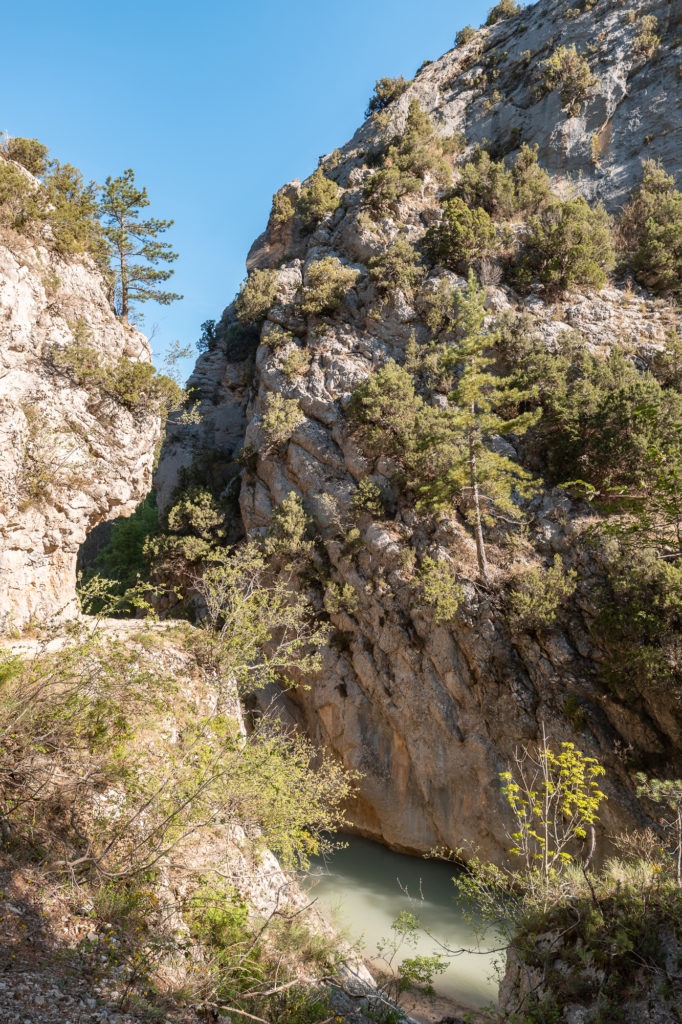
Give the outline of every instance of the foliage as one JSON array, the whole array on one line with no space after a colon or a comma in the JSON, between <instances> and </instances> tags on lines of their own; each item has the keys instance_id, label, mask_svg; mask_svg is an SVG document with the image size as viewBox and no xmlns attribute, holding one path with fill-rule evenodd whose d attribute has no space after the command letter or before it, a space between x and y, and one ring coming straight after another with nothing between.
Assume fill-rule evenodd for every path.
<instances>
[{"instance_id":1,"label":"foliage","mask_svg":"<svg viewBox=\"0 0 682 1024\"><path fill-rule=\"evenodd\" d=\"M449 562L442 560L437 561L425 555L418 576L420 597L424 604L433 609L433 620L437 625L452 622L463 599L463 591L453 573L453 569Z\"/></svg>"},{"instance_id":2,"label":"foliage","mask_svg":"<svg viewBox=\"0 0 682 1024\"><path fill-rule=\"evenodd\" d=\"M597 77L592 73L589 63L584 55L579 54L574 43L568 46L561 45L545 60L539 64L545 87L549 92L561 87L561 100L563 107L568 108L570 114L576 114L580 105L590 94L597 82Z\"/></svg>"},{"instance_id":3,"label":"foliage","mask_svg":"<svg viewBox=\"0 0 682 1024\"><path fill-rule=\"evenodd\" d=\"M418 497L418 506L436 510L450 509L455 501L465 504L467 517L474 527L480 576L488 583L488 573L482 526L501 514L515 521L522 515L515 495L531 494L535 486L530 475L516 462L492 449L485 441L491 434L508 433L523 434L539 417L535 411L522 412L509 418L499 412L506 404L523 402L528 393L516 387L511 378L492 372L493 357L491 351L497 339L484 331L485 307L485 291L477 285L474 275L470 273L466 292L458 296L460 336L449 349L448 360L462 370L444 408L425 407L419 419L416 451L410 462L411 484Z\"/></svg>"},{"instance_id":4,"label":"foliage","mask_svg":"<svg viewBox=\"0 0 682 1024\"><path fill-rule=\"evenodd\" d=\"M546 742L543 730L543 741L534 753L524 747L523 753L515 757L514 770L501 773L502 789L513 814L515 831L508 836L514 844L511 852L520 858L526 875L530 878L537 870L544 885L574 859L568 850L576 841L585 839L598 816L599 805L605 797L597 781L606 772L596 759L586 756L571 743L563 742L559 753L554 753Z\"/></svg>"},{"instance_id":5,"label":"foliage","mask_svg":"<svg viewBox=\"0 0 682 1024\"><path fill-rule=\"evenodd\" d=\"M368 117L383 110L403 94L408 87L409 83L402 75L394 78L386 77L376 81L374 92L369 101L365 116Z\"/></svg>"},{"instance_id":6,"label":"foliage","mask_svg":"<svg viewBox=\"0 0 682 1024\"><path fill-rule=\"evenodd\" d=\"M663 349L655 351L650 364L650 370L662 386L672 388L682 393L682 339L675 328L669 328L665 336Z\"/></svg>"},{"instance_id":7,"label":"foliage","mask_svg":"<svg viewBox=\"0 0 682 1024\"><path fill-rule=\"evenodd\" d=\"M36 138L8 137L0 145L0 155L21 165L35 177L42 178L47 171L50 163L48 156L48 147L41 143Z\"/></svg>"},{"instance_id":8,"label":"foliage","mask_svg":"<svg viewBox=\"0 0 682 1024\"><path fill-rule=\"evenodd\" d=\"M395 1004L399 1004L401 997L405 992L415 990L428 994L434 994L433 977L446 971L448 963L447 957L441 953L435 952L430 955L418 954L411 957L403 957L396 963L397 956L405 946L413 947L417 944L420 928L419 920L410 912L402 911L394 920L391 926L391 936L382 938L377 945L377 952L384 964L379 970L379 982L381 989Z\"/></svg>"},{"instance_id":9,"label":"foliage","mask_svg":"<svg viewBox=\"0 0 682 1024\"><path fill-rule=\"evenodd\" d=\"M357 614L360 606L360 602L356 590L352 585L345 583L340 587L335 582L330 582L325 592L324 599L325 610L331 615L337 615L341 613L345 613L351 615Z\"/></svg>"},{"instance_id":10,"label":"foliage","mask_svg":"<svg viewBox=\"0 0 682 1024\"><path fill-rule=\"evenodd\" d=\"M305 510L300 496L291 490L273 510L270 525L264 543L264 550L267 556L276 558L290 567L301 564L312 557L315 543L311 540L312 522Z\"/></svg>"},{"instance_id":11,"label":"foliage","mask_svg":"<svg viewBox=\"0 0 682 1024\"><path fill-rule=\"evenodd\" d=\"M357 281L359 271L343 265L338 258L329 256L313 262L307 268L301 303L301 309L304 314L315 315L334 312L345 300L347 294Z\"/></svg>"},{"instance_id":12,"label":"foliage","mask_svg":"<svg viewBox=\"0 0 682 1024\"><path fill-rule=\"evenodd\" d=\"M494 218L509 218L516 212L535 213L551 199L550 180L546 171L540 167L537 161L537 146L530 147L524 142L510 170L506 168L503 161L493 161L486 150L477 147L471 159L462 166L460 176L452 190L452 194L461 198L470 207L481 207Z\"/></svg>"},{"instance_id":13,"label":"foliage","mask_svg":"<svg viewBox=\"0 0 682 1024\"><path fill-rule=\"evenodd\" d=\"M645 795L652 803L659 805L665 815L659 819L659 823L668 835L672 844L672 852L675 860L676 870L676 880L678 888L682 888L682 779L670 779L666 780L648 777L643 773L637 773L636 778L638 783L637 796Z\"/></svg>"},{"instance_id":14,"label":"foliage","mask_svg":"<svg viewBox=\"0 0 682 1024\"><path fill-rule=\"evenodd\" d=\"M677 295L682 294L682 194L675 187L674 178L666 173L661 166L653 161L644 161L642 182L634 191L624 209L619 222L619 232L622 246L630 257L637 281L655 291Z\"/></svg>"},{"instance_id":15,"label":"foliage","mask_svg":"<svg viewBox=\"0 0 682 1024\"><path fill-rule=\"evenodd\" d=\"M312 354L308 351L298 346L292 346L288 352L280 360L280 365L283 372L289 381L305 373L311 362Z\"/></svg>"},{"instance_id":16,"label":"foliage","mask_svg":"<svg viewBox=\"0 0 682 1024\"><path fill-rule=\"evenodd\" d=\"M404 195L422 190L427 174L437 182L444 183L450 178L450 169L443 155L453 143L439 137L434 128L428 113L421 109L418 100L414 99L410 103L404 132L390 144L384 157L382 166L365 184L364 195L372 212L378 217L389 215L394 209L396 201Z\"/></svg>"},{"instance_id":17,"label":"foliage","mask_svg":"<svg viewBox=\"0 0 682 1024\"><path fill-rule=\"evenodd\" d=\"M213 319L208 319L201 324L201 335L197 343L197 348L200 353L214 351L218 345L219 339L219 334L216 328L216 321Z\"/></svg>"},{"instance_id":18,"label":"foliage","mask_svg":"<svg viewBox=\"0 0 682 1024\"><path fill-rule=\"evenodd\" d=\"M517 283L527 289L536 278L551 292L561 292L573 288L601 288L606 280L606 274L616 265L611 236L609 215L601 204L591 208L582 196L571 200L551 202L538 214L529 219L520 262L516 270Z\"/></svg>"},{"instance_id":19,"label":"foliage","mask_svg":"<svg viewBox=\"0 0 682 1024\"><path fill-rule=\"evenodd\" d=\"M380 254L371 258L368 265L371 279L380 293L395 299L398 293L405 295L408 299L412 297L424 278L426 271L419 255L406 239L398 239Z\"/></svg>"},{"instance_id":20,"label":"foliage","mask_svg":"<svg viewBox=\"0 0 682 1024\"><path fill-rule=\"evenodd\" d=\"M268 447L280 447L287 443L295 429L305 421L305 417L296 399L286 399L279 393L268 393L262 419L262 428Z\"/></svg>"},{"instance_id":21,"label":"foliage","mask_svg":"<svg viewBox=\"0 0 682 1024\"><path fill-rule=\"evenodd\" d=\"M280 190L273 195L271 212L267 226L271 229L279 227L288 222L292 219L295 213L295 208L290 197Z\"/></svg>"},{"instance_id":22,"label":"foliage","mask_svg":"<svg viewBox=\"0 0 682 1024\"><path fill-rule=\"evenodd\" d=\"M111 247L116 281L117 311L124 322L128 322L131 303L153 300L165 306L183 297L178 294L160 289L158 285L169 280L173 273L172 269L159 269L158 264L173 263L178 258L170 243L159 240L159 236L167 231L175 222L156 218L139 220L140 212L151 204L146 189L136 185L133 169L128 169L118 178L107 177L100 196L100 215L104 222L104 234Z\"/></svg>"},{"instance_id":23,"label":"foliage","mask_svg":"<svg viewBox=\"0 0 682 1024\"><path fill-rule=\"evenodd\" d=\"M495 226L486 211L480 208L471 208L460 198L456 196L445 201L443 205L443 217L440 223L429 228L423 240L423 249L432 262L452 270L467 271L474 263L495 253L498 246L497 232Z\"/></svg>"},{"instance_id":24,"label":"foliage","mask_svg":"<svg viewBox=\"0 0 682 1024\"><path fill-rule=\"evenodd\" d=\"M50 351L54 366L74 379L78 385L94 391L100 390L134 412L165 416L181 404L183 393L175 381L171 377L158 373L150 363L134 361L121 355L115 362L103 359L102 354L88 339L89 335L82 321L74 325L75 341L65 346L56 346Z\"/></svg>"},{"instance_id":25,"label":"foliage","mask_svg":"<svg viewBox=\"0 0 682 1024\"><path fill-rule=\"evenodd\" d=\"M257 323L265 318L269 309L275 301L278 288L278 275L276 270L262 270L256 269L250 273L242 285L235 304L235 312L238 319L241 324Z\"/></svg>"},{"instance_id":26,"label":"foliage","mask_svg":"<svg viewBox=\"0 0 682 1024\"><path fill-rule=\"evenodd\" d=\"M148 539L157 533L159 528L158 513L155 494L152 490L129 517L121 517L114 521L108 541L102 547L95 558L93 568L97 574L116 584L109 593L123 596L123 594L135 585L138 579L147 575L144 552ZM93 573L88 573L86 579Z\"/></svg>"},{"instance_id":27,"label":"foliage","mask_svg":"<svg viewBox=\"0 0 682 1024\"><path fill-rule=\"evenodd\" d=\"M352 496L349 507L349 512L352 519L357 520L366 515L376 519L382 518L385 514L385 498L379 486L368 477L362 477Z\"/></svg>"},{"instance_id":28,"label":"foliage","mask_svg":"<svg viewBox=\"0 0 682 1024\"><path fill-rule=\"evenodd\" d=\"M338 185L326 176L322 167L318 167L311 177L308 184L304 186L297 204L296 210L306 231L312 231L326 215L333 212L339 207L341 200L341 191Z\"/></svg>"},{"instance_id":29,"label":"foliage","mask_svg":"<svg viewBox=\"0 0 682 1024\"><path fill-rule=\"evenodd\" d=\"M217 552L196 583L204 611L203 630L198 641L202 659L249 691L284 677L294 669L303 676L316 671L321 667L320 651L327 639L328 627L314 618L308 597L291 591L291 573L281 572L273 580L265 554L254 541L228 551Z\"/></svg>"},{"instance_id":30,"label":"foliage","mask_svg":"<svg viewBox=\"0 0 682 1024\"><path fill-rule=\"evenodd\" d=\"M465 46L469 42L477 35L477 31L472 27L468 25L457 31L454 42L455 47Z\"/></svg>"},{"instance_id":31,"label":"foliage","mask_svg":"<svg viewBox=\"0 0 682 1024\"><path fill-rule=\"evenodd\" d=\"M553 565L546 569L533 569L523 575L511 591L509 599L509 618L512 628L545 630L550 629L554 624L561 608L576 590L577 573L573 569L566 572L560 555L555 553Z\"/></svg>"},{"instance_id":32,"label":"foliage","mask_svg":"<svg viewBox=\"0 0 682 1024\"><path fill-rule=\"evenodd\" d=\"M655 467L648 454L653 450L666 451L680 444L680 425L682 414L682 397L672 389L663 389L651 374L640 372L620 347L614 347L605 359L590 353L582 340L565 337L557 353L549 353L541 342L531 342L527 353L519 355L516 372L520 386L530 388L544 413L534 436L534 444L543 457L545 471L552 484L581 479L597 490L602 501L624 488L639 487L646 474L651 474Z\"/></svg>"},{"instance_id":33,"label":"foliage","mask_svg":"<svg viewBox=\"0 0 682 1024\"><path fill-rule=\"evenodd\" d=\"M360 438L365 449L372 455L390 455L400 458L414 446L417 416L422 406L422 400L416 395L412 378L408 371L390 360L384 367L361 383L354 391L346 409L347 419Z\"/></svg>"},{"instance_id":34,"label":"foliage","mask_svg":"<svg viewBox=\"0 0 682 1024\"><path fill-rule=\"evenodd\" d=\"M506 19L512 17L522 9L520 4L514 0L500 0L494 7L490 9L487 19L485 23L486 27L492 26L502 19Z\"/></svg>"},{"instance_id":35,"label":"foliage","mask_svg":"<svg viewBox=\"0 0 682 1024\"><path fill-rule=\"evenodd\" d=\"M633 49L636 56L648 59L652 57L659 47L661 43L661 37L658 33L659 25L658 19L653 15L645 15L641 17L638 26L638 31L633 40Z\"/></svg>"}]
</instances>

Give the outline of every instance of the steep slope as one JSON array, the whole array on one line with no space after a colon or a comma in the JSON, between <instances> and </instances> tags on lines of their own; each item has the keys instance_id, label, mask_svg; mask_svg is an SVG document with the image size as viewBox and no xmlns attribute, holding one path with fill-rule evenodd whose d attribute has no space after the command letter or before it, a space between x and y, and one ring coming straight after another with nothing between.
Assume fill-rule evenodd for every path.
<instances>
[{"instance_id":1,"label":"steep slope","mask_svg":"<svg viewBox=\"0 0 682 1024\"><path fill-rule=\"evenodd\" d=\"M640 179L642 158L660 158L669 173L679 171L682 139L678 75L682 9L679 3L583 3L580 8L545 0L483 30L419 72L400 97L366 121L346 147L323 159L316 179L288 184L277 194L268 227L248 255L251 291L227 309L190 382L201 391L203 423L189 430L176 423L165 444L156 480L165 506L172 500L179 465L192 466L220 491L220 472L241 457L241 516L246 532L267 531L275 508L293 491L314 523L318 602L335 628L321 674L283 700L283 708L323 746L363 774L353 818L358 830L409 851L475 845L484 856L499 858L508 844L498 778L518 745L535 739L542 721L554 740L573 740L608 765L606 831L641 820L629 779L629 755L660 766L679 752L681 737L677 697L653 689L633 694L605 685L600 671L607 655L592 632L605 565L580 536L591 515L587 507L551 487L523 505L529 545L514 541L500 526L489 529L493 587L478 586L474 540L462 509L437 516L420 514L396 479L396 459L364 451L345 414L353 390L388 363L410 361L412 341L428 351L430 298L445 284L463 286L464 278L435 264L418 285L382 293L367 265L398 240L417 245L442 216L441 201L449 183L431 169L370 216L371 184L386 162L387 147L408 132L410 105L416 98L443 140L445 157L460 148L459 166L478 143L512 160L521 142L536 146L555 196L583 195L616 211ZM671 327L680 326L679 308L621 281L599 290L554 296L536 285L524 295L503 284L500 262L482 260L476 265L488 285L488 327L506 317L517 337L519 315L552 352L569 331L579 331L587 351L603 354L626 340L641 364L648 364ZM556 554L578 579L576 592L551 629L511 629L505 600L510 581L533 566L548 567ZM422 597L416 567L427 555L451 568L465 596L451 622L438 622ZM545 61L572 44L588 66L582 84L572 71L550 89ZM330 256L351 272L335 297L320 297L315 268ZM384 513L365 508L353 519L351 501L365 478L384 493ZM339 192L311 225L311 186L333 194L324 181L336 182ZM491 442L515 460L522 444L498 438ZM260 335L251 346L243 324L260 321Z\"/></svg>"},{"instance_id":2,"label":"steep slope","mask_svg":"<svg viewBox=\"0 0 682 1024\"><path fill-rule=\"evenodd\" d=\"M145 336L115 318L104 276L91 259L62 256L43 239L32 239L5 227L0 238L0 433L3 441L0 468L0 624L8 627L60 611L75 601L76 555L88 532L103 520L131 512L149 490L155 446L162 427L157 409L135 401L134 366L151 364L150 346ZM107 388L101 381L103 369L111 368Z\"/></svg>"}]
</instances>

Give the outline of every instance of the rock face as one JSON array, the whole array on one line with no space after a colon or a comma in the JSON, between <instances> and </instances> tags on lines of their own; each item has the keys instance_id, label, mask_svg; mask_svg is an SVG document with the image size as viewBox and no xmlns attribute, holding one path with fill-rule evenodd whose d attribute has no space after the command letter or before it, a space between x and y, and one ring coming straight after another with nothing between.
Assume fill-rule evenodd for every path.
<instances>
[{"instance_id":1,"label":"rock face","mask_svg":"<svg viewBox=\"0 0 682 1024\"><path fill-rule=\"evenodd\" d=\"M7 628L59 612L75 601L76 557L88 531L104 520L132 512L149 490L156 442L160 433L160 417L132 410L104 393L84 387L54 364L53 351L72 343L76 335L99 352L103 363L125 356L134 361L151 362L148 340L136 330L119 322L112 311L104 279L94 265L84 261L65 261L42 246L35 248L9 231L0 240L0 433L2 445L0 468L0 627Z\"/></svg>"},{"instance_id":2,"label":"rock face","mask_svg":"<svg viewBox=\"0 0 682 1024\"><path fill-rule=\"evenodd\" d=\"M508 845L498 779L518 745L535 740L541 721L554 741L572 740L608 765L608 803L602 820L607 831L640 820L620 752L630 747L663 761L680 749L679 720L656 696L643 696L636 710L606 689L597 674L602 657L589 632L599 565L578 539L586 512L558 491L547 490L528 507L534 564L549 564L556 552L579 573L580 588L558 627L546 634L511 634L497 597L477 587L474 542L469 528L455 515L428 522L402 503L390 484L393 468L387 459L368 462L348 431L343 411L355 386L391 359L402 362L411 336L428 341L420 297L381 305L365 264L400 236L415 244L439 215L439 186L427 178L422 192L401 198L398 216L371 225L363 211L362 183L372 174L372 154L404 126L409 103L416 97L443 135L462 132L469 148L485 139L489 148L536 143L557 195L580 193L616 209L639 179L641 158L658 157L672 174L681 168L682 140L678 74L682 3L632 3L633 14L606 0L574 10L565 1L545 0L477 35L419 72L405 93L387 109L388 121L370 117L338 155L321 161L326 174L342 187L341 204L307 236L295 218L286 235L271 224L249 253L249 270L277 269L278 294L267 315L254 361L232 361L229 344L201 357L192 382L201 386L203 423L198 427L175 426L165 444L156 482L167 503L179 464L189 465L206 448L229 460L242 448L248 455L239 495L243 525L249 533L266 530L273 510L292 490L301 497L321 545L327 588L349 586L355 599L330 613L334 631L320 676L281 700L293 719L362 776L353 816L358 831L412 852L475 845L483 857L501 858ZM491 318L506 310L528 313L549 347L567 330L580 329L589 347L602 352L626 340L645 358L679 320L679 311L630 285L546 303L538 292L523 300L507 287L488 287ZM409 552L450 560L465 581L466 602L451 625L436 625L415 591ZM588 56L597 81L576 117L563 110L559 89L538 99L538 63L561 45L573 43ZM361 273L337 313L305 319L298 304L311 262L331 255ZM359 480L367 476L387 492L394 512L389 520L361 519L358 542L349 543L349 503ZM264 435L263 415L273 392L297 402L304 416L286 444L273 448ZM642 55L636 40L644 13L656 16L663 45L650 60ZM521 561L491 535L491 554L497 584ZM294 334L289 344L276 350L266 340L277 325ZM302 347L311 361L293 374L285 359ZM421 290L423 294L454 275L435 267ZM576 725L565 710L575 702L585 712ZM225 331L235 319L230 306L221 323ZM281 190L289 197L299 194L298 182Z\"/></svg>"}]
</instances>

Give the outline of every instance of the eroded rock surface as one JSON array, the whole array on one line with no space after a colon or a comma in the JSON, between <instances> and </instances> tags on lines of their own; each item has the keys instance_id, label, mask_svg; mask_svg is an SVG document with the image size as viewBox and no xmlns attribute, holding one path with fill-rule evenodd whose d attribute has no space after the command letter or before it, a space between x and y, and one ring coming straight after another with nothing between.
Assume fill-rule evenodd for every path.
<instances>
[{"instance_id":1,"label":"eroded rock surface","mask_svg":"<svg viewBox=\"0 0 682 1024\"><path fill-rule=\"evenodd\" d=\"M404 123L410 101L417 97L444 136L461 131L470 150L478 141L513 149L514 139L536 144L557 196L578 193L616 210L639 179L643 157L660 158L669 172L679 172L682 140L678 70L682 9L681 3L632 3L628 9L603 1L574 11L567 2L541 2L492 27L423 69L390 109L389 125L370 118L335 158L322 164L343 190L340 207L307 236L294 219L283 242L281 229L267 229L249 253L249 269L277 268L279 291L264 323L248 384L247 361L231 362L229 347L200 357L195 376L203 392L201 427L174 426L156 477L165 502L175 484L177 464L189 465L206 446L226 460L247 452L240 496L242 522L248 533L267 530L273 509L292 491L301 497L320 543L323 587L348 585L355 596L351 607L330 613L334 631L321 674L282 699L283 708L321 744L362 774L353 817L359 831L402 849L426 852L442 845L500 859L509 844L498 778L519 744L535 741L542 721L554 741L571 740L607 765L609 798L602 818L606 832L641 820L625 767L625 752L634 749L663 763L681 748L678 715L660 695L641 694L635 705L606 689L598 674L603 657L590 632L600 565L579 537L588 511L557 490L547 490L527 506L532 554L514 552L492 531L489 546L496 586L489 595L477 585L474 540L461 516L427 521L404 504L393 486L391 460L367 461L348 429L343 411L355 386L391 359L402 362L410 339L429 340L420 297L382 304L367 274L367 261L400 237L416 244L439 215L439 186L427 178L421 193L402 198L397 216L372 225L362 213L362 185L373 172L367 161ZM538 291L523 299L504 285L487 289L491 322L503 311L525 312L550 349L567 331L578 330L595 352L627 341L643 361L661 346L668 328L679 325L679 310L622 281L593 294L571 294L549 304ZM511 573L531 564L549 565L556 552L578 573L578 592L556 628L545 634L511 633L498 597ZM577 115L568 116L557 91L538 95L538 65L559 45L573 43L588 56L598 82ZM449 560L464 581L466 600L453 624L439 626L418 599L409 552ZM305 319L298 304L311 262L332 255L361 274L336 314ZM358 544L348 544L350 498L365 475L389 494L392 515L381 521L361 520ZM273 392L297 401L304 416L286 444L274 449L263 433L263 413ZM663 44L650 60L638 54L635 39L644 13L656 16ZM296 348L304 349L310 364L298 374L286 371L285 360ZM267 337L276 325L293 333L289 345L274 351ZM436 267L423 285L421 297L443 279L464 282ZM580 720L571 722L567 707L580 707ZM233 308L227 308L222 327L234 322ZM286 194L299 195L296 182Z\"/></svg>"},{"instance_id":2,"label":"eroded rock surface","mask_svg":"<svg viewBox=\"0 0 682 1024\"><path fill-rule=\"evenodd\" d=\"M95 266L87 261L63 260L43 246L35 248L26 240L9 232L0 239L0 624L7 628L65 610L75 600L76 556L89 530L106 519L131 513L150 488L155 445L161 432L159 415L133 410L99 390L85 387L55 365L52 352L82 337L101 354L102 362L114 362L123 356L135 361L151 362L149 341L135 329L121 323L113 313L104 279Z\"/></svg>"}]
</instances>

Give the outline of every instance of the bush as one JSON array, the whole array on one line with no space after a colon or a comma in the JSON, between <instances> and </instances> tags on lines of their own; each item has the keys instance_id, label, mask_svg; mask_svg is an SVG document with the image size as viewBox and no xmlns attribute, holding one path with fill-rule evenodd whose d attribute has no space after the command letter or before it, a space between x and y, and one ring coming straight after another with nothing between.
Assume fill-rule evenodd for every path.
<instances>
[{"instance_id":1,"label":"bush","mask_svg":"<svg viewBox=\"0 0 682 1024\"><path fill-rule=\"evenodd\" d=\"M312 176L308 185L303 187L296 209L305 230L312 231L323 218L337 209L341 201L341 190L335 182L325 176L322 168L318 167Z\"/></svg>"},{"instance_id":2,"label":"bush","mask_svg":"<svg viewBox=\"0 0 682 1024\"><path fill-rule=\"evenodd\" d=\"M534 443L545 462L544 471L552 484L581 479L602 493L636 485L652 472L647 460L651 449L665 450L682 442L682 395L671 389L664 389L652 376L640 372L619 348L614 348L606 359L591 354L584 345L568 340L556 354L549 354L541 342L529 345L527 352L521 355L517 369L519 383L533 391L544 412L534 435Z\"/></svg>"},{"instance_id":3,"label":"bush","mask_svg":"<svg viewBox=\"0 0 682 1024\"><path fill-rule=\"evenodd\" d=\"M159 528L158 512L155 494L153 490L136 508L132 515L114 520L108 542L100 549L93 563L93 569L88 571L86 578L92 576L94 572L115 584L113 594L121 596L134 585L140 577L147 578L147 567L144 556L144 551L149 538L156 534Z\"/></svg>"},{"instance_id":4,"label":"bush","mask_svg":"<svg viewBox=\"0 0 682 1024\"><path fill-rule=\"evenodd\" d=\"M503 161L493 161L488 152L478 146L471 160L463 165L459 178L452 190L452 195L459 196L471 207L481 207L492 216L498 218L509 218L516 213L534 213L552 199L550 179L546 171L540 167L537 161L537 145L531 148L524 142L510 170L506 168Z\"/></svg>"},{"instance_id":5,"label":"bush","mask_svg":"<svg viewBox=\"0 0 682 1024\"><path fill-rule=\"evenodd\" d=\"M219 338L216 329L216 321L212 319L204 321L201 325L201 335L197 343L197 350L201 353L214 350L217 346Z\"/></svg>"},{"instance_id":6,"label":"bush","mask_svg":"<svg viewBox=\"0 0 682 1024\"><path fill-rule=\"evenodd\" d=\"M67 346L54 346L51 351L52 364L62 372L67 373L78 385L91 390L100 390L135 412L148 412L154 415L166 416L181 404L183 392L172 378L158 373L150 363L135 362L126 357L120 357L115 363L104 360L101 352L89 342L87 329L81 320L73 326L75 341Z\"/></svg>"},{"instance_id":7,"label":"bush","mask_svg":"<svg viewBox=\"0 0 682 1024\"><path fill-rule=\"evenodd\" d=\"M457 144L457 138L445 139L438 136L427 113L421 109L417 99L410 101L404 134L390 145L385 155L382 167L364 185L364 194L372 211L381 217L390 213L395 203L402 195L421 190L423 181L428 174L441 184L450 178L450 169L442 155Z\"/></svg>"},{"instance_id":8,"label":"bush","mask_svg":"<svg viewBox=\"0 0 682 1024\"><path fill-rule=\"evenodd\" d=\"M571 288L604 287L607 272L615 266L615 255L612 243L610 218L601 203L592 209L583 197L570 200L552 202L537 215L530 218L519 265L516 270L516 278L520 288L526 288L537 279L551 292L561 292Z\"/></svg>"},{"instance_id":9,"label":"bush","mask_svg":"<svg viewBox=\"0 0 682 1024\"><path fill-rule=\"evenodd\" d=\"M281 191L279 191L273 195L271 211L269 218L268 225L269 229L276 228L286 223L292 219L295 213L295 208L290 198Z\"/></svg>"},{"instance_id":10,"label":"bush","mask_svg":"<svg viewBox=\"0 0 682 1024\"><path fill-rule=\"evenodd\" d=\"M642 183L635 189L624 209L619 222L619 233L622 246L630 257L636 278L640 283L654 291L676 295L682 294L682 194L676 189L673 177L667 174L660 165L652 161L644 161Z\"/></svg>"},{"instance_id":11,"label":"bush","mask_svg":"<svg viewBox=\"0 0 682 1024\"><path fill-rule=\"evenodd\" d=\"M349 511L351 517L355 522L364 516L369 516L375 519L382 518L385 514L385 507L384 496L380 488L368 477L363 477L359 482L350 502Z\"/></svg>"},{"instance_id":12,"label":"bush","mask_svg":"<svg viewBox=\"0 0 682 1024\"><path fill-rule=\"evenodd\" d=\"M9 137L0 147L0 154L8 159L20 164L33 175L40 178L46 173L50 163L48 156L48 147L41 143L36 138Z\"/></svg>"},{"instance_id":13,"label":"bush","mask_svg":"<svg viewBox=\"0 0 682 1024\"><path fill-rule=\"evenodd\" d=\"M364 448L372 455L391 455L400 459L414 447L417 415L422 406L422 400L416 395L412 378L407 370L390 361L386 366L361 383L354 391L346 409L347 418L361 439Z\"/></svg>"},{"instance_id":14,"label":"bush","mask_svg":"<svg viewBox=\"0 0 682 1024\"><path fill-rule=\"evenodd\" d=\"M521 5L514 0L502 0L490 9L485 25L489 27L495 24L500 20L509 18L521 11Z\"/></svg>"},{"instance_id":15,"label":"bush","mask_svg":"<svg viewBox=\"0 0 682 1024\"><path fill-rule=\"evenodd\" d=\"M472 209L460 198L456 196L443 203L443 220L438 224L433 226L427 231L422 244L425 252L432 262L458 272L466 272L474 262L493 255L498 248L497 231L489 215L481 208Z\"/></svg>"},{"instance_id":16,"label":"bush","mask_svg":"<svg viewBox=\"0 0 682 1024\"><path fill-rule=\"evenodd\" d=\"M464 46L477 35L477 31L472 27L468 25L457 31L454 42L455 47L459 47Z\"/></svg>"},{"instance_id":17,"label":"bush","mask_svg":"<svg viewBox=\"0 0 682 1024\"><path fill-rule=\"evenodd\" d=\"M294 335L290 332L285 330L279 325L270 326L262 341L274 352L284 348L294 342Z\"/></svg>"},{"instance_id":18,"label":"bush","mask_svg":"<svg viewBox=\"0 0 682 1024\"><path fill-rule=\"evenodd\" d=\"M409 300L421 283L426 273L426 270L419 255L406 239L399 239L379 255L369 260L370 278L381 294L394 298L401 291Z\"/></svg>"},{"instance_id":19,"label":"bush","mask_svg":"<svg viewBox=\"0 0 682 1024\"><path fill-rule=\"evenodd\" d=\"M255 269L243 283L235 304L235 312L240 323L245 324L255 323L264 319L268 311L275 301L278 288L278 275L276 270L263 270Z\"/></svg>"},{"instance_id":20,"label":"bush","mask_svg":"<svg viewBox=\"0 0 682 1024\"><path fill-rule=\"evenodd\" d=\"M509 597L509 622L515 630L546 630L551 628L555 623L561 608L575 592L577 573L573 570L565 572L561 556L556 554L552 565L547 569L533 569L526 573L514 586Z\"/></svg>"},{"instance_id":21,"label":"bush","mask_svg":"<svg viewBox=\"0 0 682 1024\"><path fill-rule=\"evenodd\" d=\"M301 410L298 401L294 399L286 399L279 393L269 393L266 398L266 404L262 419L262 428L269 448L278 448L287 443L295 429L305 421L305 416Z\"/></svg>"},{"instance_id":22,"label":"bush","mask_svg":"<svg viewBox=\"0 0 682 1024\"><path fill-rule=\"evenodd\" d=\"M374 93L370 99L364 117L368 117L383 110L403 94L409 86L409 82L402 76L394 78L386 77L376 81Z\"/></svg>"},{"instance_id":23,"label":"bush","mask_svg":"<svg viewBox=\"0 0 682 1024\"><path fill-rule=\"evenodd\" d=\"M271 521L264 543L264 550L266 555L293 563L308 560L312 555L315 543L311 540L312 522L305 510L300 496L292 490L272 512Z\"/></svg>"},{"instance_id":24,"label":"bush","mask_svg":"<svg viewBox=\"0 0 682 1024\"><path fill-rule=\"evenodd\" d=\"M561 87L561 103L571 114L576 113L580 105L589 95L598 80L591 70L587 59L577 52L575 44L568 46L560 46L545 60L539 63L545 87L549 92Z\"/></svg>"},{"instance_id":25,"label":"bush","mask_svg":"<svg viewBox=\"0 0 682 1024\"><path fill-rule=\"evenodd\" d=\"M343 265L338 258L329 256L312 263L307 268L301 303L301 309L304 314L315 315L334 312L344 301L348 292L355 284L359 275L359 271Z\"/></svg>"},{"instance_id":26,"label":"bush","mask_svg":"<svg viewBox=\"0 0 682 1024\"><path fill-rule=\"evenodd\" d=\"M661 38L658 32L659 25L658 20L654 15L644 15L640 20L639 25L639 29L633 41L633 49L636 56L648 59L654 55L661 43Z\"/></svg>"},{"instance_id":27,"label":"bush","mask_svg":"<svg viewBox=\"0 0 682 1024\"><path fill-rule=\"evenodd\" d=\"M452 566L447 562L443 560L436 561L427 556L423 560L418 576L420 597L424 604L433 609L434 622L438 625L452 621L463 599L463 591L453 574Z\"/></svg>"},{"instance_id":28,"label":"bush","mask_svg":"<svg viewBox=\"0 0 682 1024\"><path fill-rule=\"evenodd\" d=\"M283 372L289 381L305 373L310 364L312 356L310 352L297 346L293 346L290 350L284 357L280 359L280 365Z\"/></svg>"}]
</instances>

